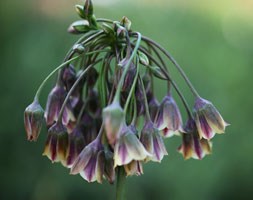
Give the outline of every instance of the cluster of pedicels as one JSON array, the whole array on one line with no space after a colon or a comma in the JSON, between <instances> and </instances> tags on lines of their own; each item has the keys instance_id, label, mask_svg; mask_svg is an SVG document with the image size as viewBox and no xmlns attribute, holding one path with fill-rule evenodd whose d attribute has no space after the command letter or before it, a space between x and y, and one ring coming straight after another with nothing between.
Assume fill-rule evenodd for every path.
<instances>
[{"instance_id":1,"label":"cluster of pedicels","mask_svg":"<svg viewBox=\"0 0 253 200\"><path fill-rule=\"evenodd\" d=\"M160 162L167 153L163 140L174 135L182 136L182 144L178 149L185 159L193 158L202 159L205 155L210 154L212 149L211 140L216 133L223 133L227 124L212 103L200 97L185 74L182 69L169 53L159 44L135 31L131 30L131 21L124 16L120 22L96 17L93 13L92 1L87 0L84 6L76 5L76 11L82 19L71 24L68 31L74 34L80 34L81 37L68 52L62 64L54 70L43 82L36 93L33 103L27 107L24 116L28 141L36 141L42 128L42 123L46 122L48 132L45 147L43 154L53 162L61 162L63 166L70 168L70 174L79 174L90 183L96 181L100 183L106 178L110 183L114 182L118 170L123 169L125 176L136 175L141 175L143 171L142 165L150 161ZM169 72L166 59L172 62L188 85L195 98L195 104L192 112L189 108L185 99ZM41 106L39 102L40 93L47 80L58 71L56 84L49 93L45 110ZM162 79L168 87L168 92L160 103L154 95L154 79ZM183 125L182 118L176 102L172 95L173 88L182 101L188 115L187 125Z\"/></svg>"}]
</instances>

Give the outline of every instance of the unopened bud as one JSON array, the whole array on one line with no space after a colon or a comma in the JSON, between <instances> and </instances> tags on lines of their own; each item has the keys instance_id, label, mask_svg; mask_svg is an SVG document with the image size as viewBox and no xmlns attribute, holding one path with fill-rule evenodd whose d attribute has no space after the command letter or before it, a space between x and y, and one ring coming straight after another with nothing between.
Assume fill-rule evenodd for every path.
<instances>
[{"instance_id":1,"label":"unopened bud","mask_svg":"<svg viewBox=\"0 0 253 200\"><path fill-rule=\"evenodd\" d=\"M26 108L24 114L24 122L27 135L27 140L32 141L36 141L40 133L41 129L44 119L44 111L43 109L37 100L36 100Z\"/></svg>"}]
</instances>

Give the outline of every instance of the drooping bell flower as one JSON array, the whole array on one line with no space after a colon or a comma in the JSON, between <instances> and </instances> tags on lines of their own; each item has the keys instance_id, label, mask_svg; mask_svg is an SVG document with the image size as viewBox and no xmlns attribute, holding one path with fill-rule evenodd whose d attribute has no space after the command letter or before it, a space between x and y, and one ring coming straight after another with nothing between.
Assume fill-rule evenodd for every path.
<instances>
[{"instance_id":1,"label":"drooping bell flower","mask_svg":"<svg viewBox=\"0 0 253 200\"><path fill-rule=\"evenodd\" d=\"M142 143L146 149L152 156L148 157L145 161L151 160L157 162L161 162L162 158L163 160L164 155L168 155L162 137L159 132L159 131L151 121L147 120L146 120L145 124L141 132L141 136L140 139Z\"/></svg>"},{"instance_id":2,"label":"drooping bell flower","mask_svg":"<svg viewBox=\"0 0 253 200\"><path fill-rule=\"evenodd\" d=\"M40 133L44 119L44 111L40 104L39 104L38 100L35 99L34 102L27 107L24 112L24 123L27 136L27 140L32 141L37 141L37 139Z\"/></svg>"},{"instance_id":3,"label":"drooping bell flower","mask_svg":"<svg viewBox=\"0 0 253 200\"><path fill-rule=\"evenodd\" d=\"M85 139L83 135L81 127L78 124L69 135L69 145L67 153L66 163L68 167L72 167L73 164L75 160L83 149L85 145Z\"/></svg>"},{"instance_id":4,"label":"drooping bell flower","mask_svg":"<svg viewBox=\"0 0 253 200\"><path fill-rule=\"evenodd\" d=\"M113 147L118 137L118 133L124 122L124 112L122 108L118 102L113 102L112 104L108 106L103 109L103 119L105 127L106 137L107 135L108 143Z\"/></svg>"},{"instance_id":5,"label":"drooping bell flower","mask_svg":"<svg viewBox=\"0 0 253 200\"><path fill-rule=\"evenodd\" d=\"M114 150L114 167L119 166L126 165L133 161L142 161L146 159L147 157L152 156L145 148L131 128L125 124L124 124L121 129L119 133L119 136L116 142Z\"/></svg>"},{"instance_id":6,"label":"drooping bell flower","mask_svg":"<svg viewBox=\"0 0 253 200\"><path fill-rule=\"evenodd\" d=\"M143 174L143 169L141 161L133 161L129 163L130 164L124 165L125 172L126 174L126 176L130 176L135 175L139 176Z\"/></svg>"},{"instance_id":7,"label":"drooping bell flower","mask_svg":"<svg viewBox=\"0 0 253 200\"><path fill-rule=\"evenodd\" d=\"M69 91L75 82L77 78L76 74L75 69L72 65L68 65L70 66L64 68L63 70L62 68L61 75L61 79L65 86L67 91Z\"/></svg>"},{"instance_id":8,"label":"drooping bell flower","mask_svg":"<svg viewBox=\"0 0 253 200\"><path fill-rule=\"evenodd\" d=\"M56 84L56 85L51 91L48 97L45 113L45 117L47 125L50 126L54 124L58 119L61 108L67 94L66 89L65 91L64 87L59 84ZM68 102L65 107L64 110L62 118L62 121L64 125L68 124L69 121L75 121L75 117L73 113L73 109L71 107L70 103Z\"/></svg>"},{"instance_id":9,"label":"drooping bell flower","mask_svg":"<svg viewBox=\"0 0 253 200\"><path fill-rule=\"evenodd\" d=\"M161 103L155 122L158 128L158 129L162 131L164 137L170 137L176 134L177 136L182 130L182 120L180 112L178 107L175 101L171 95L169 94L166 96L165 96Z\"/></svg>"},{"instance_id":10,"label":"drooping bell flower","mask_svg":"<svg viewBox=\"0 0 253 200\"><path fill-rule=\"evenodd\" d=\"M72 166L70 174L74 175L79 173L85 180L89 182L93 182L97 181L98 183L102 183L103 176L104 172L104 168L105 158L103 145L102 145L99 136L98 138L84 148L79 155Z\"/></svg>"},{"instance_id":11,"label":"drooping bell flower","mask_svg":"<svg viewBox=\"0 0 253 200\"><path fill-rule=\"evenodd\" d=\"M195 100L194 110L194 114L196 123L200 138L208 139L208 140L214 137L215 133L219 134L224 133L225 129L229 124L226 123L218 111L211 102L199 97Z\"/></svg>"},{"instance_id":12,"label":"drooping bell flower","mask_svg":"<svg viewBox=\"0 0 253 200\"><path fill-rule=\"evenodd\" d=\"M195 121L190 119L190 121L189 119L185 128L186 133L182 133L182 143L178 150L183 156L186 159L192 158L201 160L200 159L204 158L205 155L211 154L212 150L212 142L205 139L199 139L198 132L197 128L196 127Z\"/></svg>"},{"instance_id":13,"label":"drooping bell flower","mask_svg":"<svg viewBox=\"0 0 253 200\"><path fill-rule=\"evenodd\" d=\"M47 137L46 144L44 150L43 155L47 156L52 162L60 162L65 166L66 166L67 152L69 145L69 140L67 131L66 127L61 123L63 122L56 122L53 126L49 128Z\"/></svg>"},{"instance_id":14,"label":"drooping bell flower","mask_svg":"<svg viewBox=\"0 0 253 200\"><path fill-rule=\"evenodd\" d=\"M152 121L154 122L158 113L160 104L159 103L157 99L152 95L152 98L150 100L148 105L149 109L150 116Z\"/></svg>"}]
</instances>

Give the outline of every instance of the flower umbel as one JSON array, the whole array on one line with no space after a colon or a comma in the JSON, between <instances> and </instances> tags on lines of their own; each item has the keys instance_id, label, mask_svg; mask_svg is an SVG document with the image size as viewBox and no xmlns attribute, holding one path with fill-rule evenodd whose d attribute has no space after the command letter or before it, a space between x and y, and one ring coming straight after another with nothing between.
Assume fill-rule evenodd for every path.
<instances>
[{"instance_id":1,"label":"flower umbel","mask_svg":"<svg viewBox=\"0 0 253 200\"><path fill-rule=\"evenodd\" d=\"M168 154L163 140L174 135L182 136L182 143L178 150L185 159L193 158L201 159L212 151L212 144L210 140L217 133L224 133L227 124L212 103L200 97L197 91L181 67L166 49L156 42L131 28L132 23L126 16L118 21L102 18L95 18L92 0L86 0L84 5L76 5L77 14L81 19L74 22L70 25L68 32L82 35L72 46L65 56L63 63L53 70L42 82L35 95L34 102L25 109L24 118L26 132L28 141L36 141L41 130L42 125L45 117L47 132L47 138L44 153L52 162L61 162L64 167L71 168L71 174L80 174L85 181L102 183L103 178L112 184L117 180L117 200L123 200L124 177L143 174L143 165L150 161L161 162L164 156ZM175 77L170 72L170 67L175 67L189 88L192 95L196 99L193 112L189 108L187 100L177 85ZM48 80L58 72L56 84L49 93L44 112L39 100L41 92ZM182 119L177 98L178 97L188 117L187 125L182 129ZM161 93L167 85L168 91L159 104L157 92ZM169 60L173 65L168 64Z\"/></svg>"}]
</instances>

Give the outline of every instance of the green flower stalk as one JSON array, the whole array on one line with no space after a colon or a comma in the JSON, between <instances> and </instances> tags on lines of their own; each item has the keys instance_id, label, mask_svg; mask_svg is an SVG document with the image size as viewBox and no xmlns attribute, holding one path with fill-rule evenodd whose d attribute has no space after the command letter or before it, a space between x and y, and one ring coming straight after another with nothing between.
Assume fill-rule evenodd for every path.
<instances>
[{"instance_id":1,"label":"green flower stalk","mask_svg":"<svg viewBox=\"0 0 253 200\"><path fill-rule=\"evenodd\" d=\"M164 143L165 139L170 138L174 135L182 136L182 143L178 149L185 159L202 159L212 151L212 144L210 140L218 133L224 133L227 125L219 112L210 101L201 98L199 94L181 67L168 51L153 40L133 30L131 26L132 22L125 16L118 21L102 18L96 18L92 1L86 0L84 5L76 5L75 9L80 19L72 23L68 29L68 33L80 35L80 37L69 50L64 57L64 61L48 75L38 88L33 103L27 107L24 113L25 130L29 141L36 141L40 133L44 121L46 122L47 138L43 155L47 156L52 162L60 162L65 167L69 168L72 175L80 174L83 179L89 182L95 182L102 183L107 180L110 184L116 183L116 200L122 200L126 198L125 189L126 176L143 175L143 166L150 162L161 162L164 156L168 154ZM179 71L178 75L181 76L196 100L192 111L186 98L169 70L173 66ZM48 80L56 74L58 72L56 84L49 92L45 110L39 102L41 93ZM153 88L158 79L164 83L164 87L168 87L168 91L160 103ZM188 118L185 127L181 115L183 109L186 113ZM184 106L181 110L178 105L176 94ZM172 62L172 66L167 67L168 61Z\"/></svg>"}]
</instances>

